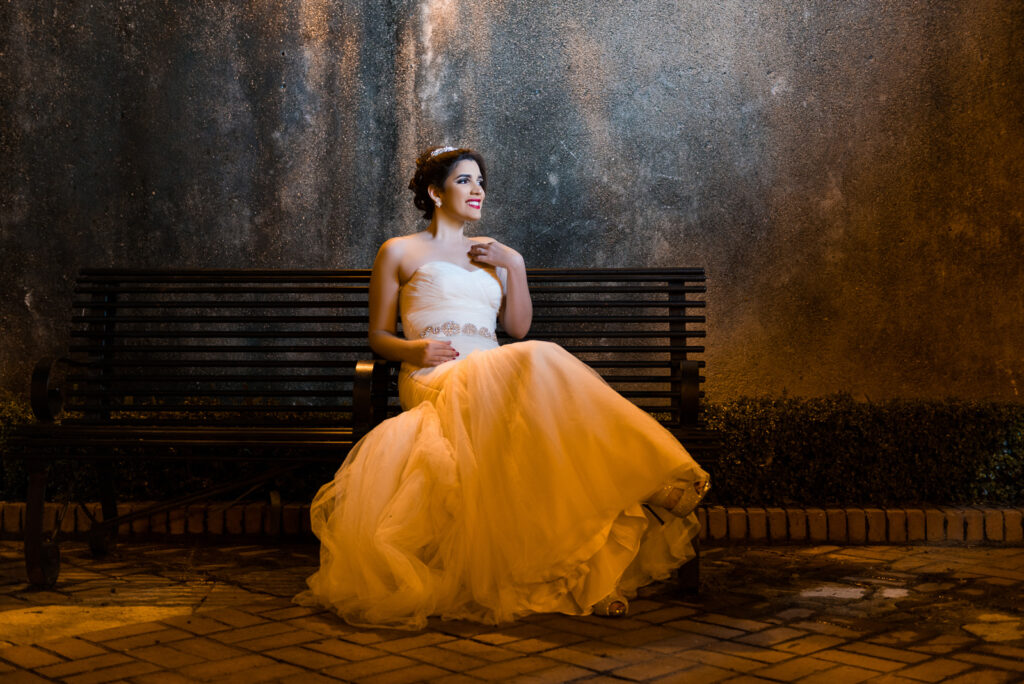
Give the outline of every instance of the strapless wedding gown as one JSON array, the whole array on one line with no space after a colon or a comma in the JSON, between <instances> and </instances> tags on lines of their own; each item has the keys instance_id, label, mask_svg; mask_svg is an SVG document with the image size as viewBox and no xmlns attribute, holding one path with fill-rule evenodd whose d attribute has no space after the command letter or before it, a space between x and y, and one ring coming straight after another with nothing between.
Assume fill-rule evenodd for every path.
<instances>
[{"instance_id":1,"label":"strapless wedding gown","mask_svg":"<svg viewBox=\"0 0 1024 684\"><path fill-rule=\"evenodd\" d=\"M461 356L434 368L402 367L398 382L403 413L382 422L355 446L333 480L320 488L311 507L312 529L321 542L320 569L307 580L309 590L295 598L299 603L328 607L352 625L420 629L430 616L498 624L535 611L587 615L593 605L617 588L629 597L642 585L661 578L693 556L692 541L699 528L694 513L679 518L659 509L656 517L641 502L671 479L704 484L708 477L673 436L648 415L609 387L596 372L555 344L533 340L498 346L494 331L504 280L488 269L469 271L449 262L435 261L422 265L400 291L400 309L405 336L450 340Z\"/></svg>"}]
</instances>

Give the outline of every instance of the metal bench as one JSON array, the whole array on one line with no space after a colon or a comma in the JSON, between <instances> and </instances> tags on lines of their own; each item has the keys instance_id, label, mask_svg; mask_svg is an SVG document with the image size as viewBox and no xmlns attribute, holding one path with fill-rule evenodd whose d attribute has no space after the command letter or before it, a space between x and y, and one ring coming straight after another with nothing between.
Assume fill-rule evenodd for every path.
<instances>
[{"instance_id":1,"label":"metal bench","mask_svg":"<svg viewBox=\"0 0 1024 684\"><path fill-rule=\"evenodd\" d=\"M88 538L94 554L105 553L122 523L269 480L315 460L338 465L358 438L379 421L398 411L395 379L397 364L374 359L366 341L369 270L179 270L83 269L75 282L68 355L39 362L33 372L30 403L39 422L17 430L10 442L28 465L29 481L24 529L26 566L32 584L51 587L59 575L59 519L51 533L44 533L44 506L48 467L55 461L72 458L95 461L100 472L102 518L94 519ZM669 269L530 269L529 275L536 313L530 338L556 341L597 370L614 388L659 419L705 465L717 442L700 424L702 346L704 275L700 268ZM266 471L119 516L112 469L116 462L135 458L181 460L231 459L267 462ZM691 585L697 580L693 565L682 582Z\"/></svg>"}]
</instances>

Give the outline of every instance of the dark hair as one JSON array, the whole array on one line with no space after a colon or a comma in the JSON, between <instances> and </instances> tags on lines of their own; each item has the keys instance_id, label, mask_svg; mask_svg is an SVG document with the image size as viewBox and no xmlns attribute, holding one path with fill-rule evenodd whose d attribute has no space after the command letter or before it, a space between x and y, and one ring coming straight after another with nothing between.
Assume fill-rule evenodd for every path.
<instances>
[{"instance_id":1,"label":"dark hair","mask_svg":"<svg viewBox=\"0 0 1024 684\"><path fill-rule=\"evenodd\" d=\"M471 159L477 162L484 180L482 185L486 188L486 170L484 161L481 155L472 149L466 148L451 149L441 152L436 152L445 148L438 146L427 148L416 160L416 170L408 186L414 193L414 205L423 212L424 218L428 220L432 219L435 207L434 203L427 190L432 185L438 188L442 188L452 169L459 162L466 159Z\"/></svg>"}]
</instances>

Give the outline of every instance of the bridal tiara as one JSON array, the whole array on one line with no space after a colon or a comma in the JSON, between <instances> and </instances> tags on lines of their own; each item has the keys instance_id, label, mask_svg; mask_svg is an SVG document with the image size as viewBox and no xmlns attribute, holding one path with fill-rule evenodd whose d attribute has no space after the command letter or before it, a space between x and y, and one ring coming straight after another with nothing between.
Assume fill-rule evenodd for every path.
<instances>
[{"instance_id":1,"label":"bridal tiara","mask_svg":"<svg viewBox=\"0 0 1024 684\"><path fill-rule=\"evenodd\" d=\"M457 148L450 146L444 146L431 151L430 156L433 157L438 155L456 150Z\"/></svg>"}]
</instances>

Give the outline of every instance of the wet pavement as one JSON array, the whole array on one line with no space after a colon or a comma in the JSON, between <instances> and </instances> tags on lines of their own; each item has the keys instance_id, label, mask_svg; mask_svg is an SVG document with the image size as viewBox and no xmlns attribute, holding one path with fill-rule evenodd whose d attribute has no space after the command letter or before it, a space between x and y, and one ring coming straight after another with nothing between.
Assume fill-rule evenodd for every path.
<instances>
[{"instance_id":1,"label":"wet pavement","mask_svg":"<svg viewBox=\"0 0 1024 684\"><path fill-rule=\"evenodd\" d=\"M290 604L317 562L316 545L210 547L161 544L124 544L106 559L94 560L83 545L65 544L61 579L51 591L34 591L25 584L20 544L0 541L0 681L132 682L241 681L323 682L634 681L681 682L1019 682L1024 681L1024 548L945 546L727 546L704 549L702 595L681 598L669 581L645 588L625 619L539 615L498 627L436 620L424 632L354 629L327 613Z\"/></svg>"}]
</instances>

